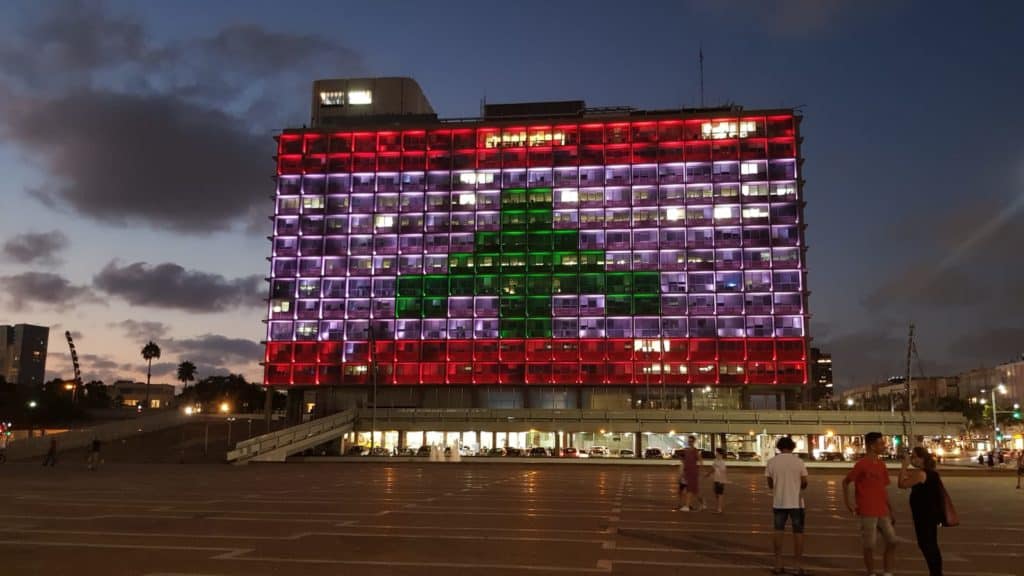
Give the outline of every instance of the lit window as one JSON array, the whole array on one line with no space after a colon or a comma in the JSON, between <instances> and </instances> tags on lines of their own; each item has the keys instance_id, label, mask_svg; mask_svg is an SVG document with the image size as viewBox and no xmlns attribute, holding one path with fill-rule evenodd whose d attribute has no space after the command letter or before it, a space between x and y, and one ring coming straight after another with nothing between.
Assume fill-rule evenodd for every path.
<instances>
[{"instance_id":1,"label":"lit window","mask_svg":"<svg viewBox=\"0 0 1024 576\"><path fill-rule=\"evenodd\" d=\"M350 90L348 93L348 103L351 105L367 105L372 103L372 92L368 90Z\"/></svg>"},{"instance_id":2,"label":"lit window","mask_svg":"<svg viewBox=\"0 0 1024 576\"><path fill-rule=\"evenodd\" d=\"M470 205L476 205L476 198L474 194L461 194L459 197L458 203L463 206Z\"/></svg>"},{"instance_id":3,"label":"lit window","mask_svg":"<svg viewBox=\"0 0 1024 576\"><path fill-rule=\"evenodd\" d=\"M343 106L345 103L345 94L341 91L320 91L320 101L322 106Z\"/></svg>"},{"instance_id":4,"label":"lit window","mask_svg":"<svg viewBox=\"0 0 1024 576\"><path fill-rule=\"evenodd\" d=\"M752 207L748 208L744 208L743 213L743 218L764 218L768 217L768 210L762 207Z\"/></svg>"},{"instance_id":5,"label":"lit window","mask_svg":"<svg viewBox=\"0 0 1024 576\"><path fill-rule=\"evenodd\" d=\"M469 173L459 173L459 179L460 183L469 185L478 184L491 184L494 180L494 173L479 173L471 172Z\"/></svg>"},{"instance_id":6,"label":"lit window","mask_svg":"<svg viewBox=\"0 0 1024 576\"><path fill-rule=\"evenodd\" d=\"M669 207L666 212L666 219L670 221L678 221L684 217L684 212L681 208L675 207Z\"/></svg>"},{"instance_id":7,"label":"lit window","mask_svg":"<svg viewBox=\"0 0 1024 576\"><path fill-rule=\"evenodd\" d=\"M756 122L752 121L736 122L721 121L717 122L706 122L702 124L702 137L705 139L717 139L734 138L738 136L744 139L749 134L756 131Z\"/></svg>"},{"instance_id":8,"label":"lit window","mask_svg":"<svg viewBox=\"0 0 1024 576\"><path fill-rule=\"evenodd\" d=\"M759 173L759 164L755 162L745 162L741 164L741 175L755 175Z\"/></svg>"},{"instance_id":9,"label":"lit window","mask_svg":"<svg viewBox=\"0 0 1024 576\"><path fill-rule=\"evenodd\" d=\"M566 190L561 193L561 201L567 203L574 203L578 202L579 195L577 190Z\"/></svg>"},{"instance_id":10,"label":"lit window","mask_svg":"<svg viewBox=\"0 0 1024 576\"><path fill-rule=\"evenodd\" d=\"M716 206L713 211L713 215L714 219L726 219L733 218L734 216L731 208L727 206Z\"/></svg>"},{"instance_id":11,"label":"lit window","mask_svg":"<svg viewBox=\"0 0 1024 576\"><path fill-rule=\"evenodd\" d=\"M375 219L375 226L377 227L386 228L394 226L394 217L389 215L378 215Z\"/></svg>"}]
</instances>

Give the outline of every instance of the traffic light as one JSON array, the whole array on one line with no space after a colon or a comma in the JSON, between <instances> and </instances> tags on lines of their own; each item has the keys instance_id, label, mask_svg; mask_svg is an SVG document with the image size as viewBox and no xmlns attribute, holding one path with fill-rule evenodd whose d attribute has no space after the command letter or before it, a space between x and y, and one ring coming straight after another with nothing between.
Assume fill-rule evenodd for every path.
<instances>
[{"instance_id":1,"label":"traffic light","mask_svg":"<svg viewBox=\"0 0 1024 576\"><path fill-rule=\"evenodd\" d=\"M1022 418L1022 414L1020 410L1017 410L1013 412L1013 415L1014 419L1021 420Z\"/></svg>"}]
</instances>

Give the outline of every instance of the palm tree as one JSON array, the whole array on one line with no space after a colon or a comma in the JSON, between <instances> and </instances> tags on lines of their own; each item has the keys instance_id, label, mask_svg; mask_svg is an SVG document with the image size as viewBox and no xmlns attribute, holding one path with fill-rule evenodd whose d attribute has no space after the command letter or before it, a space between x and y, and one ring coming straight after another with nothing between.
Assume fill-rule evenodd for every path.
<instances>
[{"instance_id":1,"label":"palm tree","mask_svg":"<svg viewBox=\"0 0 1024 576\"><path fill-rule=\"evenodd\" d=\"M161 354L160 348L152 341L150 341L142 348L141 353L144 359L148 362L147 373L147 381L146 390L145 407L149 409L150 403L150 389L151 371L152 359L159 359Z\"/></svg>"},{"instance_id":2,"label":"palm tree","mask_svg":"<svg viewBox=\"0 0 1024 576\"><path fill-rule=\"evenodd\" d=\"M191 361L183 361L178 365L177 372L177 379L183 383L183 392L187 389L188 383L195 380L196 367Z\"/></svg>"}]
</instances>

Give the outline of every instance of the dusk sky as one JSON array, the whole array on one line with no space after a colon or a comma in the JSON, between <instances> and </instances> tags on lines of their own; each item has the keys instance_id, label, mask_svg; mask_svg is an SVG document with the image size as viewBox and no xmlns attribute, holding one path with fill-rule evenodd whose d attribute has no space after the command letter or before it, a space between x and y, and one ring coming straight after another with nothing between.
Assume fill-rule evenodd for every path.
<instances>
[{"instance_id":1,"label":"dusk sky","mask_svg":"<svg viewBox=\"0 0 1024 576\"><path fill-rule=\"evenodd\" d=\"M803 142L812 344L833 353L837 387L868 383L903 371L907 323L916 322L923 373L941 376L1020 357L1024 350L1024 227L1024 116L1019 112L1024 86L1024 3L1014 2L958 3L928 2L357 2L183 1L169 2L4 2L0 16L0 322L51 325L48 377L72 377L63 331L75 333L85 379L146 378L140 348L151 338L164 350L154 367L154 382L173 382L176 363L191 359L202 377L232 371L260 381L271 199L275 130L308 122L311 83L315 78L398 75L415 77L441 117L477 116L480 103L584 98L590 106L678 107L698 104L698 49L704 48L706 104L736 103L748 107L798 107L804 116Z\"/></svg>"}]
</instances>

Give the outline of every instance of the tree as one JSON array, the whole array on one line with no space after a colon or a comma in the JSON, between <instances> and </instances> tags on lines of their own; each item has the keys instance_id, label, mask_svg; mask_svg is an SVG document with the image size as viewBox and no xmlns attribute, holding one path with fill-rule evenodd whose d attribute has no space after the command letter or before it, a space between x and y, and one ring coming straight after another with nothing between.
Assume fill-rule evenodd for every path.
<instances>
[{"instance_id":1,"label":"tree","mask_svg":"<svg viewBox=\"0 0 1024 576\"><path fill-rule=\"evenodd\" d=\"M195 380L196 367L191 361L183 361L178 365L177 372L177 379L183 383L183 391L188 388L188 383Z\"/></svg>"},{"instance_id":2,"label":"tree","mask_svg":"<svg viewBox=\"0 0 1024 576\"><path fill-rule=\"evenodd\" d=\"M147 362L147 376L146 391L145 406L147 409L150 405L150 393L151 371L152 360L155 358L159 359L161 355L161 351L158 345L151 341L150 341L142 348L141 353L143 357Z\"/></svg>"}]
</instances>

